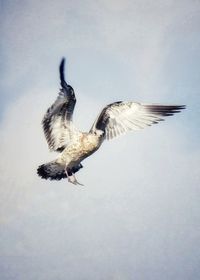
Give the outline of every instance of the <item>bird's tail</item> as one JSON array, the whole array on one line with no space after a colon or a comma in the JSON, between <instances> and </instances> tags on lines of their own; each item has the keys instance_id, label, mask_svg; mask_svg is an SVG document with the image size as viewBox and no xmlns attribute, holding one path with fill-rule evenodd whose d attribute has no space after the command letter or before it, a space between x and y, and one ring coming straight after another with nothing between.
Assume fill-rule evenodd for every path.
<instances>
[{"instance_id":1,"label":"bird's tail","mask_svg":"<svg viewBox=\"0 0 200 280\"><path fill-rule=\"evenodd\" d=\"M37 170L37 173L41 178L45 179L56 180L60 180L67 177L65 170L63 165L60 164L56 161L51 161L51 162L40 165ZM72 173L75 173L84 166L80 165L82 164L78 164L78 165L73 167L71 170Z\"/></svg>"}]
</instances>

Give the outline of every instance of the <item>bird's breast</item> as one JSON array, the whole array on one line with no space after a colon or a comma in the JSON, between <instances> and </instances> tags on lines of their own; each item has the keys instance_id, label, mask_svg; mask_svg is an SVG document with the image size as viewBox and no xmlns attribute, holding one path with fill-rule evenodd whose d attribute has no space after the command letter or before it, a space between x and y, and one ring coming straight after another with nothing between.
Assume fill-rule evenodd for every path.
<instances>
[{"instance_id":1,"label":"bird's breast","mask_svg":"<svg viewBox=\"0 0 200 280\"><path fill-rule=\"evenodd\" d=\"M97 135L89 134L85 134L84 136L84 133L80 141L81 143L81 147L84 154L90 154L94 152L99 148L100 144L99 137L95 136Z\"/></svg>"},{"instance_id":2,"label":"bird's breast","mask_svg":"<svg viewBox=\"0 0 200 280\"><path fill-rule=\"evenodd\" d=\"M89 134L83 133L80 137L76 139L71 143L67 147L63 152L61 156L62 160L63 161L67 163L71 162L75 163L81 162L84 159L92 154L100 147L101 143L98 136Z\"/></svg>"}]
</instances>

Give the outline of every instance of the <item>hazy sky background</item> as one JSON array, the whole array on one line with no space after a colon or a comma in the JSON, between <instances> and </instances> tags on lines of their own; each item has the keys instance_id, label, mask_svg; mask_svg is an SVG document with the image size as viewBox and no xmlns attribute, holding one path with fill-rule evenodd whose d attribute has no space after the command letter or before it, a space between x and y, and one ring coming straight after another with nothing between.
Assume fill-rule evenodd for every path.
<instances>
[{"instance_id":1,"label":"hazy sky background","mask_svg":"<svg viewBox=\"0 0 200 280\"><path fill-rule=\"evenodd\" d=\"M196 0L158 1L146 0L56 1L33 1L1 0L0 31L1 35L0 94L0 257L0 274L2 280L94 280L173 280L200 279L200 148L199 142L200 130L200 1ZM49 153L41 127L41 120L46 109L55 99L59 89L58 67L62 56L67 58L66 78L75 89L77 100L74 121L82 130L88 130L102 107L111 102L121 100L187 105L187 110L168 119L163 123L103 144L102 148L95 154L83 162L84 167L76 176L86 187L74 187L65 180L54 182L42 180L35 174L38 165L56 157L55 153Z\"/></svg>"}]
</instances>

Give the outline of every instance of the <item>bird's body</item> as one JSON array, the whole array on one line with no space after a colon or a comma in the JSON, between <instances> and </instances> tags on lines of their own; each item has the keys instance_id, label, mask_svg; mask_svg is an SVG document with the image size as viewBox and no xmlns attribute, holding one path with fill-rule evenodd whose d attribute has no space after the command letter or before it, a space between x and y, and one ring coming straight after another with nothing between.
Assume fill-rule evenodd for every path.
<instances>
[{"instance_id":1,"label":"bird's body","mask_svg":"<svg viewBox=\"0 0 200 280\"><path fill-rule=\"evenodd\" d=\"M108 105L102 110L92 126L89 132L82 132L77 129L72 122L72 118L76 100L73 88L67 84L64 78L64 66L65 60L63 59L60 65L60 78L62 87L58 97L52 106L47 111L42 122L46 139L50 149L59 153L57 159L48 163L39 166L37 171L38 175L45 179L58 180L68 177L68 181L74 184L79 184L74 175L82 166L81 162L86 158L98 150L105 139L109 140L127 132L128 131L139 130L158 122L164 120L163 117L170 116L181 111L186 106L177 105L144 104L130 101L128 102L119 101Z\"/></svg>"},{"instance_id":2,"label":"bird's body","mask_svg":"<svg viewBox=\"0 0 200 280\"><path fill-rule=\"evenodd\" d=\"M92 133L79 133L76 138L75 136L71 143L67 146L59 156L58 159L59 163L66 165L70 168L79 164L86 158L91 155L96 151L97 151L100 146L102 142L102 137L96 134Z\"/></svg>"}]
</instances>

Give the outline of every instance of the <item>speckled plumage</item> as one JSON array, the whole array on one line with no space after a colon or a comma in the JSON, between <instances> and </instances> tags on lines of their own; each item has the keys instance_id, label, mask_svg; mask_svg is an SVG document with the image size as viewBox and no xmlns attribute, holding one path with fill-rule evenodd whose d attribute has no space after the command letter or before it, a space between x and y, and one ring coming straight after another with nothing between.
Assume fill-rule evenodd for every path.
<instances>
[{"instance_id":1,"label":"speckled plumage","mask_svg":"<svg viewBox=\"0 0 200 280\"><path fill-rule=\"evenodd\" d=\"M79 137L74 137L73 141L67 146L59 156L57 160L60 164L66 165L70 168L77 165L83 160L87 157L94 153L100 146L102 142L102 137L95 134L89 133L79 133L81 134L77 135Z\"/></svg>"},{"instance_id":2,"label":"speckled plumage","mask_svg":"<svg viewBox=\"0 0 200 280\"><path fill-rule=\"evenodd\" d=\"M65 61L63 58L60 65L60 73L61 89L57 98L53 104L47 111L42 122L44 133L50 150L59 152L57 159L48 163L40 165L37 170L38 175L44 179L57 180L68 177L68 181L74 184L79 184L74 175L82 166L81 162L87 157L94 153L101 145L105 139L109 140L129 131L139 130L163 120L165 116L170 116L181 111L186 106L182 105L171 105L149 104L144 104L136 102L126 102L120 101L107 105L101 112L95 121L88 133L79 131L74 125L72 119L74 108L76 103L76 99L74 91L72 87L66 83L64 76L64 65Z\"/></svg>"}]
</instances>

